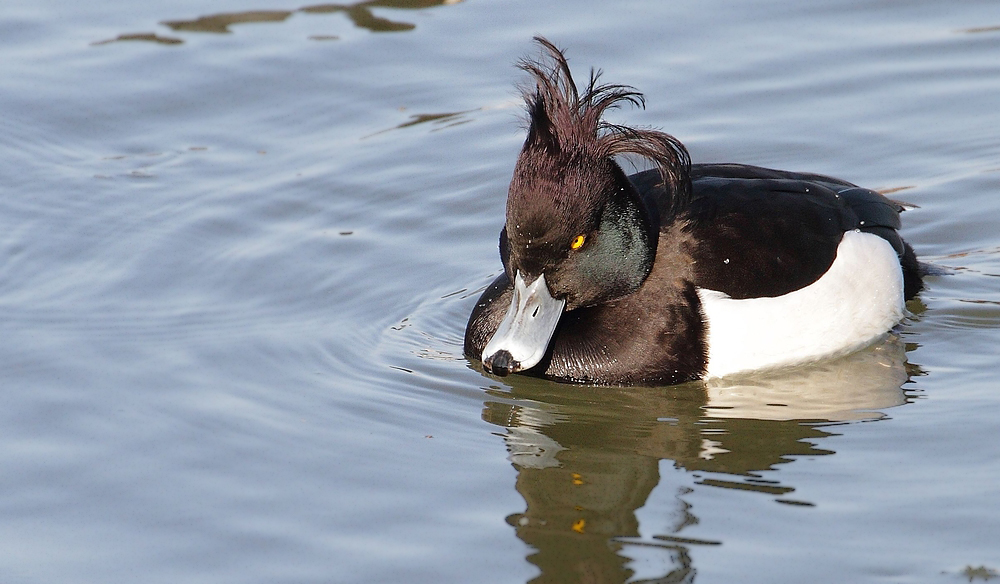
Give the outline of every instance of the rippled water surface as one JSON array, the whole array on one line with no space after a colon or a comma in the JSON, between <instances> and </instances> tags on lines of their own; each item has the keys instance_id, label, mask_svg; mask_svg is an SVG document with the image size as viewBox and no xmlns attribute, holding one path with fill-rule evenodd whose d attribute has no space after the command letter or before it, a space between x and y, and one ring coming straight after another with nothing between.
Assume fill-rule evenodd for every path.
<instances>
[{"instance_id":1,"label":"rippled water surface","mask_svg":"<svg viewBox=\"0 0 1000 584\"><path fill-rule=\"evenodd\" d=\"M969 582L998 578L1000 546L1000 8L996 2L578 2L382 0L346 5L226 0L161 2L12 0L0 12L0 576L8 583L156 582ZM613 389L564 386L526 378L492 379L460 355L464 324L475 298L500 269L496 248L509 177L522 137L515 60L534 53L530 36L542 33L566 48L580 77L593 65L646 93L648 109L613 111L612 121L663 128L687 143L695 161L739 162L836 175L920 206L904 214L904 234L923 258L952 272L933 279L897 333L862 353L799 371L672 388Z\"/></svg>"}]
</instances>

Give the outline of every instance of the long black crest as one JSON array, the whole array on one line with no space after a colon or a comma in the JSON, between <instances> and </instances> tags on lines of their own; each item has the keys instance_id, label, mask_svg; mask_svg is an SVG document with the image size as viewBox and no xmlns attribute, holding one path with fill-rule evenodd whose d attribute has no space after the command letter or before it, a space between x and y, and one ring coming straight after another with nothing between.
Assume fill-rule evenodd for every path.
<instances>
[{"instance_id":1,"label":"long black crest","mask_svg":"<svg viewBox=\"0 0 1000 584\"><path fill-rule=\"evenodd\" d=\"M673 191L675 196L684 197L688 191L687 184L690 167L690 157L682 143L672 136L656 130L635 128L608 123L602 119L605 111L625 103L645 108L644 96L632 86L599 83L601 71L592 69L584 94L580 95L564 53L546 38L534 37L548 55L550 61L524 59L517 65L534 76L535 87L523 90L529 116L529 133L524 149L540 148L551 155L568 154L582 151L598 157L613 158L618 155L636 155L650 160L658 167L665 187Z\"/></svg>"}]
</instances>

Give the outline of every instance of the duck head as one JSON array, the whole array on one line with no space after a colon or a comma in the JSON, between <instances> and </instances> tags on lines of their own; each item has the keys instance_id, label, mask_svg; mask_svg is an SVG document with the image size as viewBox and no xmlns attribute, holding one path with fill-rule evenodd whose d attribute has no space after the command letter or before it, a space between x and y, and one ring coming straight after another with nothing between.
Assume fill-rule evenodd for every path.
<instances>
[{"instance_id":1,"label":"duck head","mask_svg":"<svg viewBox=\"0 0 1000 584\"><path fill-rule=\"evenodd\" d=\"M522 61L520 67L535 76L535 87L525 93L529 122L528 135L517 162L507 198L506 223L500 237L501 256L508 279L513 283L513 299L499 327L482 352L484 367L493 374L504 375L533 367L543 359L563 313L614 301L639 290L654 265L662 214L672 214L683 188L689 161L686 150L675 138L659 132L606 124L601 118L603 111L625 101L642 107L644 98L630 86L597 84L600 73L591 71L590 84L580 96L563 53L545 39L535 38L551 58L551 67L536 61ZM646 204L614 158L629 154L645 157L659 166L669 204L664 208Z\"/></svg>"}]
</instances>

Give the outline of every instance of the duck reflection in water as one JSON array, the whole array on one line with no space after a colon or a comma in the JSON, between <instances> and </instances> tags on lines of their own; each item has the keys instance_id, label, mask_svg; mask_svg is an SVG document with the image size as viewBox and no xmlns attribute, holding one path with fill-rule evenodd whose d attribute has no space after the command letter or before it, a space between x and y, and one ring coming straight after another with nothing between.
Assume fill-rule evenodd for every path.
<instances>
[{"instance_id":1,"label":"duck reflection in water","mask_svg":"<svg viewBox=\"0 0 1000 584\"><path fill-rule=\"evenodd\" d=\"M918 368L906 364L904 343L892 335L882 343L841 359L766 376L669 387L622 389L563 385L535 378L514 376L504 380L509 388L491 390L482 415L485 421L506 428L505 440L511 461L518 472L516 487L527 508L506 518L519 538L535 550L527 559L542 572L531 582L692 582L697 572L690 551L695 546L725 546L725 536L711 525L700 525L696 510L685 501L686 495L703 488L726 488L755 491L782 503L812 506L810 502L794 500L794 487L775 480L773 470L797 457L835 454L814 444L832 433L823 428L856 420L877 420L885 415L880 411L907 402L901 387ZM640 525L636 514L660 483L661 460L672 462L675 470L660 488L674 491L675 508L669 516L657 517L655 525ZM659 555L660 574L636 574L634 561L639 555L648 560L651 551Z\"/></svg>"}]
</instances>

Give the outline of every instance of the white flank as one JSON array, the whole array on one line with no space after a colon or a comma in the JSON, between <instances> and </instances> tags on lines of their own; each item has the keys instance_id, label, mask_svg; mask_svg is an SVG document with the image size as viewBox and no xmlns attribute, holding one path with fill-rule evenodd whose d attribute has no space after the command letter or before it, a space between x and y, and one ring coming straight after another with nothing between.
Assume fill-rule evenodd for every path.
<instances>
[{"instance_id":1,"label":"white flank","mask_svg":"<svg viewBox=\"0 0 1000 584\"><path fill-rule=\"evenodd\" d=\"M737 300L717 291L702 289L698 291L707 323L708 360L706 377L719 377L739 372L792 365L849 353L864 347L879 338L901 320L905 314L902 273L896 253L890 244L880 237L858 231L846 232L837 250L837 257L827 272L813 284L782 296Z\"/></svg>"}]
</instances>

